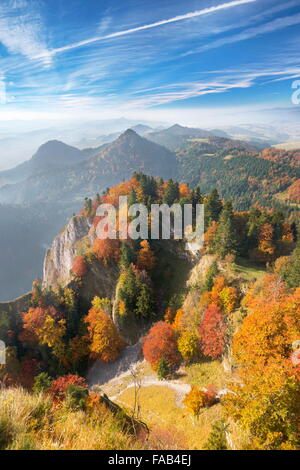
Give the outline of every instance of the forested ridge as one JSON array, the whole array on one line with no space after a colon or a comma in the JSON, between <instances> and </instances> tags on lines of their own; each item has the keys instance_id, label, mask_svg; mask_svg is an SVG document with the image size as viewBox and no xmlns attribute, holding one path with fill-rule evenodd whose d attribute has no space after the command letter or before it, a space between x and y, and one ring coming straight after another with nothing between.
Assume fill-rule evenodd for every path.
<instances>
[{"instance_id":1,"label":"forested ridge","mask_svg":"<svg viewBox=\"0 0 300 470\"><path fill-rule=\"evenodd\" d=\"M182 370L190 388L183 400L184 409L177 412L194 415L194 427L206 416L210 417L206 435L200 445L207 449L239 448L244 449L299 449L299 431L300 253L297 212L290 213L274 208L253 207L249 210L238 211L214 189L207 192L204 188L150 176L137 172L129 179L96 195L94 199L86 198L79 215L90 222L89 236L77 243L69 282L58 287L44 286L40 280L34 280L31 298L21 313L0 308L0 339L6 343L7 366L0 366L1 391L0 396L0 449L75 448L156 448L160 439L164 448L194 448L187 439L188 434L178 428L171 438L166 424L158 430L152 422L133 430L126 425L128 414L135 412L125 408L123 418L113 412L113 408L101 392L89 389L85 377L92 362L113 363L128 344L140 341L144 358L162 383L169 384ZM96 227L100 218L95 214L100 203L113 204L118 210L118 197L127 194L130 204L141 202L149 208L152 203L205 204L205 242L200 254L195 259L185 251L185 240L141 240L97 239ZM91 280L97 271L96 267L104 273L113 267L118 276L112 298L101 297L91 288ZM208 375L188 376L189 372L203 367L211 371ZM84 422L84 432L73 438L71 428ZM24 414L21 407L11 410L10 399L23 402ZM65 437L59 439L61 419L67 423ZM87 288L93 297L89 304L82 294ZM221 371L226 362L226 386Z\"/></svg>"}]
</instances>

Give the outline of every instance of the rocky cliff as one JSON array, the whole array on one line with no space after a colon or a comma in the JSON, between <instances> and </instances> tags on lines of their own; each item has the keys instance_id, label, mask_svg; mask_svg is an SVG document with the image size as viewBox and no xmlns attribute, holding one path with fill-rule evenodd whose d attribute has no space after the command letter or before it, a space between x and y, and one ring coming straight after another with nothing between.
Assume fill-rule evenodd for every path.
<instances>
[{"instance_id":1,"label":"rocky cliff","mask_svg":"<svg viewBox=\"0 0 300 470\"><path fill-rule=\"evenodd\" d=\"M119 275L119 267L114 263L110 263L104 264L95 258L88 265L88 272L80 282L74 278L71 269L75 258L82 252L87 250L92 244L95 238L95 230L91 223L90 219L84 216L73 216L63 230L57 235L52 244L51 248L47 251L44 262L44 266L43 287L55 289L60 286L64 287L68 286L76 292L81 300L82 307L86 309L90 308L92 299L96 296L103 298L108 298L112 301L114 301L117 282Z\"/></svg>"},{"instance_id":2,"label":"rocky cliff","mask_svg":"<svg viewBox=\"0 0 300 470\"><path fill-rule=\"evenodd\" d=\"M67 225L55 238L50 249L47 252L45 257L43 275L43 284L45 288L50 287L58 287L58 285L67 285L71 280L71 276L70 271L72 267L74 259L77 255L77 248L76 244L86 236L88 235L91 225L89 219L83 216L73 216Z\"/></svg>"}]
</instances>

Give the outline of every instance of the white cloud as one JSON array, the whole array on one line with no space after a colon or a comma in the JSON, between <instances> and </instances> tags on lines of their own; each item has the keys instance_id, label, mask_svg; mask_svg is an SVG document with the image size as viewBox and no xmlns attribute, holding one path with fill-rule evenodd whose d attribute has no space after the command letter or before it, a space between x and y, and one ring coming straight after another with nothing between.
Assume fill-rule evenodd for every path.
<instances>
[{"instance_id":1,"label":"white cloud","mask_svg":"<svg viewBox=\"0 0 300 470\"><path fill-rule=\"evenodd\" d=\"M20 54L30 59L39 55L45 65L49 65L52 59L48 52L47 48L43 39L42 24L41 18L37 11L25 0L1 0L0 19L0 41L7 49L11 54Z\"/></svg>"},{"instance_id":2,"label":"white cloud","mask_svg":"<svg viewBox=\"0 0 300 470\"><path fill-rule=\"evenodd\" d=\"M78 42L62 47L51 50L50 53L52 55L68 51L97 42L104 40L118 37L161 26L168 24L177 22L201 16L241 5L255 2L257 0L236 0L229 2L220 4L215 6L176 16L168 19L162 20L152 23L145 25L116 32L102 36L98 36L82 41ZM43 54L38 54L37 58L43 57ZM50 55L47 51L47 56Z\"/></svg>"},{"instance_id":3,"label":"white cloud","mask_svg":"<svg viewBox=\"0 0 300 470\"><path fill-rule=\"evenodd\" d=\"M276 31L291 26L296 25L300 23L300 14L294 15L276 19L261 25L255 27L249 28L237 34L227 37L221 38L217 40L190 51L182 55L185 56L191 54L197 53L216 48L221 47L225 45L234 43L253 38L262 35Z\"/></svg>"},{"instance_id":4,"label":"white cloud","mask_svg":"<svg viewBox=\"0 0 300 470\"><path fill-rule=\"evenodd\" d=\"M175 84L170 84L164 87L160 87L158 92L150 94L146 94L144 89L141 92L143 97L132 100L128 100L127 104L123 106L125 109L145 107L152 107L162 105L169 103L188 99L210 94L223 93L235 88L247 88L253 85L250 78L245 78L240 80L216 80L205 82L179 83Z\"/></svg>"}]
</instances>

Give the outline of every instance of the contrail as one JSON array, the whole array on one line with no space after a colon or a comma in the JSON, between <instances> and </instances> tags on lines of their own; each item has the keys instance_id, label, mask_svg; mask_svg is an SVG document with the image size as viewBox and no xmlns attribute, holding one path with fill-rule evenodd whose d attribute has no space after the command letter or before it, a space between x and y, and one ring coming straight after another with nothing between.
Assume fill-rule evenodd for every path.
<instances>
[{"instance_id":1,"label":"contrail","mask_svg":"<svg viewBox=\"0 0 300 470\"><path fill-rule=\"evenodd\" d=\"M257 0L236 0L229 2L225 3L215 6L192 12L182 15L177 16L145 25L125 30L120 31L103 36L98 36L82 41L48 51L47 53L36 56L34 58L41 58L46 56L52 56L56 54L71 50L100 41L107 39L118 37L125 35L131 34L136 32L153 28L158 27L163 25L180 21L204 15L215 12L221 10L245 4L254 2Z\"/></svg>"}]
</instances>

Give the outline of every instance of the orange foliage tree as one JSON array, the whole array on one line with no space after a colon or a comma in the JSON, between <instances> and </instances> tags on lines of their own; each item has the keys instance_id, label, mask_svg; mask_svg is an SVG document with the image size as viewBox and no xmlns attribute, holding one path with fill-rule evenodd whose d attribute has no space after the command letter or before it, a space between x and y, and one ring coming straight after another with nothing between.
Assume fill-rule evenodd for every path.
<instances>
[{"instance_id":1,"label":"orange foliage tree","mask_svg":"<svg viewBox=\"0 0 300 470\"><path fill-rule=\"evenodd\" d=\"M174 320L172 324L172 328L178 333L184 329L184 310L181 308L177 310L176 313Z\"/></svg>"},{"instance_id":2,"label":"orange foliage tree","mask_svg":"<svg viewBox=\"0 0 300 470\"><path fill-rule=\"evenodd\" d=\"M256 262L263 263L271 262L274 258L276 247L273 241L274 233L273 235L274 230L272 224L265 224L261 226L260 231L258 237L258 248L254 249L251 255Z\"/></svg>"},{"instance_id":3,"label":"orange foliage tree","mask_svg":"<svg viewBox=\"0 0 300 470\"><path fill-rule=\"evenodd\" d=\"M218 228L218 224L216 221L212 221L212 222L205 233L204 238L204 248L209 252L213 241L216 235L217 230Z\"/></svg>"},{"instance_id":4,"label":"orange foliage tree","mask_svg":"<svg viewBox=\"0 0 300 470\"><path fill-rule=\"evenodd\" d=\"M62 317L61 313L53 306L44 307L44 306L34 308L30 308L22 317L23 321L23 329L20 334L19 337L21 341L37 342L42 345L46 345L52 349L53 354L63 362L65 354L65 345L63 339L66 332L66 321Z\"/></svg>"},{"instance_id":5,"label":"orange foliage tree","mask_svg":"<svg viewBox=\"0 0 300 470\"><path fill-rule=\"evenodd\" d=\"M185 183L184 183L179 186L179 190L180 198L186 198L190 196L190 190L187 184Z\"/></svg>"},{"instance_id":6,"label":"orange foliage tree","mask_svg":"<svg viewBox=\"0 0 300 470\"><path fill-rule=\"evenodd\" d=\"M114 205L116 207L118 207L119 203L119 197L122 196L129 196L130 193L132 189L136 191L138 193L141 191L139 183L135 177L134 177L129 180L125 182L123 182L116 186L110 188L107 194L102 196L102 202Z\"/></svg>"},{"instance_id":7,"label":"orange foliage tree","mask_svg":"<svg viewBox=\"0 0 300 470\"><path fill-rule=\"evenodd\" d=\"M119 355L121 349L123 348L124 344L118 333L116 326L109 315L99 305L98 307L94 301L93 307L89 310L88 314L84 319L84 321L87 325L89 340L89 346L90 356L95 359L105 362L110 362L115 360Z\"/></svg>"},{"instance_id":8,"label":"orange foliage tree","mask_svg":"<svg viewBox=\"0 0 300 470\"><path fill-rule=\"evenodd\" d=\"M92 251L94 252L98 259L102 261L106 264L108 261L113 260L118 261L120 256L120 243L118 239L112 239L107 238L103 239L96 239L93 243L92 247Z\"/></svg>"},{"instance_id":9,"label":"orange foliage tree","mask_svg":"<svg viewBox=\"0 0 300 470\"><path fill-rule=\"evenodd\" d=\"M152 250L151 250L149 242L147 240L143 240L140 244L141 248L138 254L137 259L137 265L139 269L149 271L153 269L155 265L156 261L155 256Z\"/></svg>"},{"instance_id":10,"label":"orange foliage tree","mask_svg":"<svg viewBox=\"0 0 300 470\"><path fill-rule=\"evenodd\" d=\"M291 185L288 189L288 195L290 200L296 203L300 203L300 180L299 178L296 182Z\"/></svg>"},{"instance_id":11,"label":"orange foliage tree","mask_svg":"<svg viewBox=\"0 0 300 470\"><path fill-rule=\"evenodd\" d=\"M174 368L178 366L181 359L178 351L176 338L176 334L170 324L161 321L156 323L155 323L146 337L143 346L143 353L145 358L150 364L153 369L156 370L161 359L165 359L170 367Z\"/></svg>"}]
</instances>

